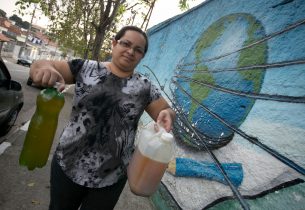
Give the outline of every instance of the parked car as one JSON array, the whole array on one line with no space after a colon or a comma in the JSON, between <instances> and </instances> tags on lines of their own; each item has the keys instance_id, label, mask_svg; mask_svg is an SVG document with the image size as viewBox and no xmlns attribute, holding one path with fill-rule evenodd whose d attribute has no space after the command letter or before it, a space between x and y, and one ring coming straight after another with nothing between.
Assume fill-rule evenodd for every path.
<instances>
[{"instance_id":1,"label":"parked car","mask_svg":"<svg viewBox=\"0 0 305 210\"><path fill-rule=\"evenodd\" d=\"M30 78L32 77L28 77L27 83L26 84L30 86L33 84L33 80Z\"/></svg>"},{"instance_id":2,"label":"parked car","mask_svg":"<svg viewBox=\"0 0 305 210\"><path fill-rule=\"evenodd\" d=\"M0 136L2 136L8 133L14 124L21 109L23 105L24 101L23 95L22 88L21 84L11 79L11 76L5 64L1 58L0 56Z\"/></svg>"},{"instance_id":3,"label":"parked car","mask_svg":"<svg viewBox=\"0 0 305 210\"><path fill-rule=\"evenodd\" d=\"M18 64L19 64L30 67L32 63L33 62L29 59L25 58L18 58L17 63Z\"/></svg>"},{"instance_id":4,"label":"parked car","mask_svg":"<svg viewBox=\"0 0 305 210\"><path fill-rule=\"evenodd\" d=\"M33 86L39 89L44 89L45 87L35 84L34 81L30 78L32 77L28 77L26 84L29 86Z\"/></svg>"}]
</instances>

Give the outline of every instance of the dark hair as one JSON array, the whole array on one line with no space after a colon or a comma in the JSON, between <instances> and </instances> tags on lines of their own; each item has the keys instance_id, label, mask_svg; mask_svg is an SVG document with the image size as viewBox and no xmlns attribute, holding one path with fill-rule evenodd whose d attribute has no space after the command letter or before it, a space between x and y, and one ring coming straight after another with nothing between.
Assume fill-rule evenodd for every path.
<instances>
[{"instance_id":1,"label":"dark hair","mask_svg":"<svg viewBox=\"0 0 305 210\"><path fill-rule=\"evenodd\" d=\"M134 31L138 32L144 36L146 42L144 52L146 53L148 49L148 38L146 33L141 29L135 26L126 26L122 28L117 32L117 33L114 38L116 40L118 40L125 35L126 31Z\"/></svg>"}]
</instances>

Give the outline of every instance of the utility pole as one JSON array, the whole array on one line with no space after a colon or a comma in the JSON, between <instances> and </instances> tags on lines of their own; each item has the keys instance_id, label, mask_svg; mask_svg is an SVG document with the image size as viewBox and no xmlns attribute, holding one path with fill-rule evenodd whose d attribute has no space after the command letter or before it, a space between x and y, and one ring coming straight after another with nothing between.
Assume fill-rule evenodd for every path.
<instances>
[{"instance_id":1,"label":"utility pole","mask_svg":"<svg viewBox=\"0 0 305 210\"><path fill-rule=\"evenodd\" d=\"M27 47L27 42L29 34L32 28L33 19L34 19L37 6L37 4L34 4L34 9L31 17L31 21L29 27L27 31L25 40L24 45L19 52L19 58L24 51L25 54Z\"/></svg>"}]
</instances>

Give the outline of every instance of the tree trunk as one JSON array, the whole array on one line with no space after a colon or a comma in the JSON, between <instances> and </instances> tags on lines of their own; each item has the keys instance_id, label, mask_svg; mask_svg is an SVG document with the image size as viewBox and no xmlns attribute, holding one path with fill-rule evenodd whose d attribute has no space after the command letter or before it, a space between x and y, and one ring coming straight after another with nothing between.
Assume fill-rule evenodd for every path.
<instances>
[{"instance_id":1,"label":"tree trunk","mask_svg":"<svg viewBox=\"0 0 305 210\"><path fill-rule=\"evenodd\" d=\"M97 61L99 60L100 50L102 46L104 40L106 28L98 27L98 29L96 31L96 35L94 41L92 52L92 58L93 60L97 60Z\"/></svg>"},{"instance_id":2,"label":"tree trunk","mask_svg":"<svg viewBox=\"0 0 305 210\"><path fill-rule=\"evenodd\" d=\"M92 59L95 60L99 60L100 50L102 46L105 37L106 31L108 31L114 19L117 14L119 6L125 2L125 0L107 0L106 8L102 2L102 0L100 0L100 7L101 11L99 20L98 25L97 23L95 27L96 29L96 34L93 46L92 53Z\"/></svg>"}]
</instances>

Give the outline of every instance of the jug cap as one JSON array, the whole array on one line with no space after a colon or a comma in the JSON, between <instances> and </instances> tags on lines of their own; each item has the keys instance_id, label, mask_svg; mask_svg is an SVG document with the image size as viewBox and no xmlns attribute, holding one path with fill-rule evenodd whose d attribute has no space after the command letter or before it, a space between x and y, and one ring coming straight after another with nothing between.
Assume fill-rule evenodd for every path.
<instances>
[{"instance_id":1,"label":"jug cap","mask_svg":"<svg viewBox=\"0 0 305 210\"><path fill-rule=\"evenodd\" d=\"M162 132L161 138L163 141L167 143L171 143L172 142L174 138L172 134L165 132L163 134Z\"/></svg>"}]
</instances>

